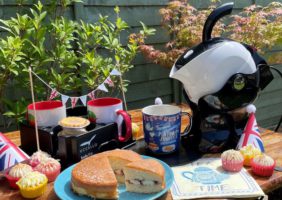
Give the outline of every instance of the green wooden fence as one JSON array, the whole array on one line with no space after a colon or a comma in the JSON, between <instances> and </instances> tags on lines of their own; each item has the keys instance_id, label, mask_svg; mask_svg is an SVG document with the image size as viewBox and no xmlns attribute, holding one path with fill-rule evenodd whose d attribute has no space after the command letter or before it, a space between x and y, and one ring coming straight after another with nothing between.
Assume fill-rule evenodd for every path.
<instances>
[{"instance_id":1,"label":"green wooden fence","mask_svg":"<svg viewBox=\"0 0 282 200\"><path fill-rule=\"evenodd\" d=\"M169 35L161 28L160 21L159 9L165 6L170 0L85 0L83 4L76 3L67 9L66 16L75 20L84 20L89 22L93 22L97 20L99 14L108 15L110 19L114 19L115 15L113 9L117 4L120 8L120 16L128 23L131 28L129 32L133 32L141 28L139 21L143 22L148 26L157 29L156 35L149 38L146 42L160 48L169 40ZM181 93L179 89L179 84L168 78L170 70L149 62L142 55L138 55L134 62L135 67L126 74L125 78L131 81L126 94L129 109L136 108L140 108L153 103L156 97L161 97L165 103L176 102L181 102ZM275 73L275 79L261 94L256 102L257 108L257 116L259 125L266 127L271 127L275 125L282 112L282 81ZM0 0L0 18L6 19L14 16L17 11L16 4L17 0ZM239 12L244 7L256 3L262 5L266 5L271 1L267 0L235 0L235 13ZM209 0L190 0L189 2L194 6L198 8L206 8L209 4ZM23 5L27 8L31 6L35 1L30 0ZM282 50L282 47L274 47L276 48L268 52L269 55L276 51ZM0 115L0 131L3 120ZM126 39L127 35L123 35L122 40ZM223 0L221 2L228 2L231 0ZM48 3L48 1L41 1L44 3ZM278 67L282 70L281 66Z\"/></svg>"}]
</instances>

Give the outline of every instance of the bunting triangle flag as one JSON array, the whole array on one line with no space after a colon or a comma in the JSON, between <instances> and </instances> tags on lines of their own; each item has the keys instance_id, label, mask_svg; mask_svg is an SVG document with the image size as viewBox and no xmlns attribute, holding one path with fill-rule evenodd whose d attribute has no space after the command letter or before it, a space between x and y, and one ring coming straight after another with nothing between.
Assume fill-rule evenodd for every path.
<instances>
[{"instance_id":1,"label":"bunting triangle flag","mask_svg":"<svg viewBox=\"0 0 282 200\"><path fill-rule=\"evenodd\" d=\"M101 85L99 85L97 89L107 92L108 92L108 90L104 84L103 82Z\"/></svg>"},{"instance_id":2,"label":"bunting triangle flag","mask_svg":"<svg viewBox=\"0 0 282 200\"><path fill-rule=\"evenodd\" d=\"M87 96L91 99L93 99L91 100L95 99L95 90L91 91L93 92L88 93L88 95Z\"/></svg>"},{"instance_id":3,"label":"bunting triangle flag","mask_svg":"<svg viewBox=\"0 0 282 200\"><path fill-rule=\"evenodd\" d=\"M59 95L59 93L56 89L52 89L49 99L50 100L54 99L55 98Z\"/></svg>"},{"instance_id":4,"label":"bunting triangle flag","mask_svg":"<svg viewBox=\"0 0 282 200\"><path fill-rule=\"evenodd\" d=\"M118 70L114 69L110 72L110 76L111 75L121 76L121 74Z\"/></svg>"},{"instance_id":5,"label":"bunting triangle flag","mask_svg":"<svg viewBox=\"0 0 282 200\"><path fill-rule=\"evenodd\" d=\"M87 96L88 95L84 95L79 97L84 106L86 106Z\"/></svg>"},{"instance_id":6,"label":"bunting triangle flag","mask_svg":"<svg viewBox=\"0 0 282 200\"><path fill-rule=\"evenodd\" d=\"M114 85L113 81L111 79L109 75L106 80L103 82L109 85L111 87L115 86Z\"/></svg>"},{"instance_id":7,"label":"bunting triangle flag","mask_svg":"<svg viewBox=\"0 0 282 200\"><path fill-rule=\"evenodd\" d=\"M62 94L61 97L63 104L65 105L69 98L70 97Z\"/></svg>"},{"instance_id":8,"label":"bunting triangle flag","mask_svg":"<svg viewBox=\"0 0 282 200\"><path fill-rule=\"evenodd\" d=\"M71 104L72 108L74 108L78 100L78 97L70 97L71 99Z\"/></svg>"}]
</instances>

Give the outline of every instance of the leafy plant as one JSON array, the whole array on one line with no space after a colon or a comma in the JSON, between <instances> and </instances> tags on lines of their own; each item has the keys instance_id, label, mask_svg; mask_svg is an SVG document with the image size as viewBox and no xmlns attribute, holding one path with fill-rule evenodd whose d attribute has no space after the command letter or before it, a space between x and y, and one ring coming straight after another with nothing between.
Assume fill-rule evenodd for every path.
<instances>
[{"instance_id":1,"label":"leafy plant","mask_svg":"<svg viewBox=\"0 0 282 200\"><path fill-rule=\"evenodd\" d=\"M54 88L56 88L59 92L77 96L92 90L96 88L109 74L112 69L116 68L124 74L133 67L132 62L139 49L139 43L130 37L128 43L122 44L120 38L122 33L129 29L129 25L119 17L119 8L115 7L116 19L114 22L110 21L107 16L100 16L98 21L93 23L80 22L68 19L64 17L64 12L69 5L79 1L75 0L61 0L59 6L56 0L52 0L49 7L43 5L40 1L31 8L30 12L23 14L17 13L15 17L7 20L0 20L1 28L8 32L8 36L0 39L0 110L2 114L4 110L4 105L8 102L3 100L7 83L9 82L14 84L14 88L29 90L28 68L31 67L33 71L41 77ZM35 92L38 100L48 98L50 91L39 80L34 79ZM154 31L143 26L144 28L137 34L144 39ZM12 117L16 116L9 112L12 109L7 105L8 112L5 116ZM112 90L121 90L116 83L116 87ZM126 87L126 80L123 86ZM118 80L113 79L114 83Z\"/></svg>"},{"instance_id":2,"label":"leafy plant","mask_svg":"<svg viewBox=\"0 0 282 200\"><path fill-rule=\"evenodd\" d=\"M233 21L227 28L226 31L232 39L243 42L249 44L254 47L262 54L264 54L270 49L276 45L282 44L282 23L281 25L282 17L282 3L276 2L271 2L268 6L264 7L257 5L253 5L246 8L238 15L232 15ZM281 56L274 55L269 58L271 63L281 63L282 61Z\"/></svg>"},{"instance_id":3,"label":"leafy plant","mask_svg":"<svg viewBox=\"0 0 282 200\"><path fill-rule=\"evenodd\" d=\"M165 45L165 50L160 50L156 49L152 46L146 45L141 45L140 48L141 52L150 60L161 65L168 67L172 67L176 59L187 49L201 42L202 38L202 32L203 26L210 12L214 9L217 4L217 1L211 1L211 5L206 9L197 9L189 4L187 0L180 1L171 1L166 8L160 9L160 14L162 18L162 26L170 35L171 40ZM265 53L267 49L271 49L274 45L282 43L282 26L281 22L282 18L282 4L277 2L271 2L268 6L264 7L253 5L244 9L240 14L230 16L234 20L226 27L223 22L219 21L216 25L213 31L214 36L224 35L238 41L252 45L261 53ZM272 56L272 62L282 62L276 57Z\"/></svg>"},{"instance_id":4,"label":"leafy plant","mask_svg":"<svg viewBox=\"0 0 282 200\"><path fill-rule=\"evenodd\" d=\"M26 99L22 98L20 98L20 99L16 101L12 101L8 99L3 99L3 102L4 100L6 106L9 111L5 112L3 115L8 117L11 118L11 119L8 124L8 126L14 122L15 122L16 126L26 118L24 117L27 110L26 103L27 105L27 103Z\"/></svg>"}]
</instances>

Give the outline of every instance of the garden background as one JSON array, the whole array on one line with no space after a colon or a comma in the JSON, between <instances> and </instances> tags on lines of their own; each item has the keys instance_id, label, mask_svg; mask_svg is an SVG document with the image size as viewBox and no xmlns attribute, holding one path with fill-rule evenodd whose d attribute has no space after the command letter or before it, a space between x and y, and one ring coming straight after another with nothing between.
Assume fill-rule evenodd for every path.
<instances>
[{"instance_id":1,"label":"garden background","mask_svg":"<svg viewBox=\"0 0 282 200\"><path fill-rule=\"evenodd\" d=\"M120 11L120 15L123 20L127 22L130 27L129 32L135 32L141 29L140 20L149 27L156 29L155 35L148 37L145 44L151 44L160 49L169 41L170 37L161 26L161 17L158 10L168 4L169 0L85 0L84 3L75 3L67 8L65 15L69 18L75 20L82 20L88 22L94 22L98 20L99 14L106 15L111 19L115 19L114 7L118 4ZM154 103L155 97L161 97L164 103L169 103L174 102L179 103L183 101L179 83L169 78L168 79L169 69L152 63L144 58L140 53L133 62L135 67L125 74L124 78L130 80L126 97L129 109L141 108ZM274 72L275 79L272 82L261 94L255 104L257 107L257 118L259 126L270 128L276 125L282 113L282 79ZM0 0L0 19L8 19L16 15L17 9L17 0ZM266 0L235 0L235 6L232 14L240 12L245 7L254 4L265 6L272 1ZM19 91L10 84L8 90L8 97L12 99L28 93L30 91ZM208 8L210 1L206 0L190 0L189 3L193 6L199 9ZM281 52L282 57L282 46L276 46L267 52L267 56L276 52ZM0 115L0 131L9 130L3 127L6 121L2 115ZM27 0L24 5L27 9L38 1ZM278 65L278 69L282 72L282 65ZM222 0L222 4L231 0ZM2 31L1 36L6 34ZM43 4L49 1L42 1ZM120 39L126 39L126 36Z\"/></svg>"}]
</instances>

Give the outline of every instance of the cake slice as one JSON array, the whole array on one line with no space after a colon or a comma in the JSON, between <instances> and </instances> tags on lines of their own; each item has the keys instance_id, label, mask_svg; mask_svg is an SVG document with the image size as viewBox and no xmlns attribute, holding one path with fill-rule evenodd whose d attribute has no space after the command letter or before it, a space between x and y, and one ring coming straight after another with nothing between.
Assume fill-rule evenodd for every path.
<instances>
[{"instance_id":1,"label":"cake slice","mask_svg":"<svg viewBox=\"0 0 282 200\"><path fill-rule=\"evenodd\" d=\"M113 171L111 168L110 162L106 156L99 155L95 155L85 159L81 161L76 165L72 171L71 188L72 186L73 191L81 195L86 195L91 197L95 199L117 199L118 197L117 185L117 180Z\"/></svg>"},{"instance_id":2,"label":"cake slice","mask_svg":"<svg viewBox=\"0 0 282 200\"><path fill-rule=\"evenodd\" d=\"M111 151L105 152L104 153L108 158L110 162L112 168L119 183L124 183L125 181L123 169L128 163L136 161L143 159L142 158L139 154L133 151L129 150L126 150L116 149Z\"/></svg>"},{"instance_id":3,"label":"cake slice","mask_svg":"<svg viewBox=\"0 0 282 200\"><path fill-rule=\"evenodd\" d=\"M143 159L127 164L124 168L124 169L126 189L128 192L147 193L153 193L158 192L164 189L165 187L165 171L163 166L157 161L153 159Z\"/></svg>"}]
</instances>

